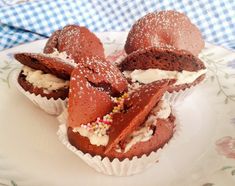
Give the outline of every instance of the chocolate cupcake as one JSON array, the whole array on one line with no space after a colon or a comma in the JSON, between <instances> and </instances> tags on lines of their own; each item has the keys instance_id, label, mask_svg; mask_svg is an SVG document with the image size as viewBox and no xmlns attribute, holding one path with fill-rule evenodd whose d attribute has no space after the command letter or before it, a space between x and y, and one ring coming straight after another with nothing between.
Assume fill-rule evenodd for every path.
<instances>
[{"instance_id":1,"label":"chocolate cupcake","mask_svg":"<svg viewBox=\"0 0 235 186\"><path fill-rule=\"evenodd\" d=\"M62 30L58 30L53 33L47 42L44 48L43 52L47 54L54 53L52 52L56 51L60 53L64 52L65 53L77 63L83 58L89 56L95 56L104 57L104 49L102 44L98 37L93 33L85 27L81 27L77 25L66 25Z\"/></svg>"},{"instance_id":2,"label":"chocolate cupcake","mask_svg":"<svg viewBox=\"0 0 235 186\"><path fill-rule=\"evenodd\" d=\"M93 156L98 155L102 157L108 157L111 161L115 158L122 160L126 158L131 159L135 156L140 158L143 154L148 155L153 151L157 151L157 149L162 147L173 136L174 119L169 105L165 102L160 100L164 91L162 83L156 83L150 84L140 87L142 88L136 90L129 95L125 94L118 98L111 111L104 115L84 124L79 125L79 120L76 127L72 127L69 122L68 137L70 143L78 149ZM163 118L159 112L167 111ZM72 116L70 112L68 112L69 121L70 121ZM166 110L163 111L163 105L165 105ZM143 99L145 95L147 99Z\"/></svg>"},{"instance_id":3,"label":"chocolate cupcake","mask_svg":"<svg viewBox=\"0 0 235 186\"><path fill-rule=\"evenodd\" d=\"M155 82L142 86L131 93L126 93L127 85L126 81L118 70L111 63L98 63L94 66L89 65L73 71L70 84L68 111L63 113L59 119L62 124L58 132L59 137L63 144L64 144L92 167L98 171L106 174L123 176L137 173L154 164L158 159L160 150L170 140L173 135L175 118L171 112L171 108L167 102L161 100L162 96L172 82L166 80Z\"/></svg>"},{"instance_id":4,"label":"chocolate cupcake","mask_svg":"<svg viewBox=\"0 0 235 186\"><path fill-rule=\"evenodd\" d=\"M164 11L150 13L144 16L137 21L132 27L128 35L125 46L125 50L127 54L129 54L135 51L149 47L167 47L171 46L177 49L181 49L186 50L197 56L204 47L204 42L201 34L199 30L190 20L185 14L177 12L172 10Z\"/></svg>"},{"instance_id":5,"label":"chocolate cupcake","mask_svg":"<svg viewBox=\"0 0 235 186\"><path fill-rule=\"evenodd\" d=\"M60 114L60 113L65 105L68 95L70 76L73 69L79 66L78 63L82 63L87 58L91 58L94 56L104 57L104 52L103 45L97 37L85 27L81 27L77 25L69 25L60 30L55 31L48 40L44 48L43 53L38 54L24 53L20 53L15 55L16 60L23 64L24 66L18 77L19 89L27 95L27 97L37 105L50 114Z\"/></svg>"},{"instance_id":6,"label":"chocolate cupcake","mask_svg":"<svg viewBox=\"0 0 235 186\"><path fill-rule=\"evenodd\" d=\"M70 76L72 72L76 65L72 60L52 57L43 54L29 53L18 53L13 57L23 65L22 69L16 78L17 78L17 86L20 91L34 103L49 114L57 115L60 114L64 107L68 96L69 88L69 84Z\"/></svg>"},{"instance_id":7,"label":"chocolate cupcake","mask_svg":"<svg viewBox=\"0 0 235 186\"><path fill-rule=\"evenodd\" d=\"M201 83L205 79L206 73L206 68L203 62L198 58L193 55L188 51L180 50L172 48L162 48L150 47L145 49L141 49L128 55L119 65L120 69L128 80L130 84L130 88L135 88L142 85L165 79L175 79L176 81L173 85L168 88L167 92L172 94L166 94L171 103L176 103L181 100L177 98L181 95L182 98L192 90L190 89Z\"/></svg>"}]
</instances>

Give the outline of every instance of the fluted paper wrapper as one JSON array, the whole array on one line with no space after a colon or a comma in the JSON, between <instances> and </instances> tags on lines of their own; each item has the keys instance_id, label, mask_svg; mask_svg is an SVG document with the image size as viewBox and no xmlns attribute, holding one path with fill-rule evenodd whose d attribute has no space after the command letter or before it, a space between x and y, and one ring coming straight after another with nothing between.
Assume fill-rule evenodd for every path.
<instances>
[{"instance_id":1,"label":"fluted paper wrapper","mask_svg":"<svg viewBox=\"0 0 235 186\"><path fill-rule=\"evenodd\" d=\"M67 135L67 129L66 122L63 115L65 113L61 113L63 114L57 118L61 124L59 127L57 134L59 138L59 139L68 149L74 153L84 161L91 167L96 170L96 171L107 175L120 176L126 176L133 175L139 173L152 166L157 164L156 163L161 160L160 159L162 152L166 148L170 145L173 140L179 135L180 127L178 124L178 120L177 119L175 123L176 125L173 137L170 139L169 143L166 144L155 152L151 152L148 156L144 155L143 156L139 158L135 156L131 159L127 159L127 158L121 161L116 158L111 161L108 157L102 158L100 155L92 156L88 153L84 153L73 146L69 143Z\"/></svg>"},{"instance_id":2,"label":"fluted paper wrapper","mask_svg":"<svg viewBox=\"0 0 235 186\"><path fill-rule=\"evenodd\" d=\"M19 72L18 72L13 75L12 80L17 89L31 101L37 106L43 110L47 113L53 115L57 115L61 114L64 109L66 107L67 101L67 97L65 100L59 99L56 100L52 98L49 99L40 95L36 95L27 91L26 91L22 88L18 82L18 78Z\"/></svg>"},{"instance_id":3,"label":"fluted paper wrapper","mask_svg":"<svg viewBox=\"0 0 235 186\"><path fill-rule=\"evenodd\" d=\"M166 91L163 97L163 99L167 100L171 105L178 105L182 103L186 98L190 96L196 87L190 87L192 88L188 88L184 90L181 90L177 92L175 91L171 93L167 92Z\"/></svg>"}]
</instances>

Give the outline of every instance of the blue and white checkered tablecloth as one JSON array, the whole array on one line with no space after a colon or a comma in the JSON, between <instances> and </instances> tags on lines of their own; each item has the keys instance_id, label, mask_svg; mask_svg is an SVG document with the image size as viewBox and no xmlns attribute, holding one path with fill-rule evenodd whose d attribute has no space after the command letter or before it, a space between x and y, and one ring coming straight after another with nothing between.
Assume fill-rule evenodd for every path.
<instances>
[{"instance_id":1,"label":"blue and white checkered tablecloth","mask_svg":"<svg viewBox=\"0 0 235 186\"><path fill-rule=\"evenodd\" d=\"M173 9L184 13L188 15L193 23L199 27L206 41L231 48L235 48L235 0L171 0L167 1L161 0L85 0L39 0L31 1L19 4L6 5L3 0L0 0L0 50L12 47L16 45L47 37L54 31L68 24L75 24L84 25L94 32L115 31L124 31L129 30L133 22L148 12Z\"/></svg>"}]
</instances>

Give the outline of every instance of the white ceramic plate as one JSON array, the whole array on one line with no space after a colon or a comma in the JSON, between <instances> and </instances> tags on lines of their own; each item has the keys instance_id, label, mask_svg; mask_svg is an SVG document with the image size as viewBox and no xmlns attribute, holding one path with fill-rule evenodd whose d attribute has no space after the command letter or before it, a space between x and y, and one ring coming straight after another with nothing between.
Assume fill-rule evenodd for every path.
<instances>
[{"instance_id":1,"label":"white ceramic plate","mask_svg":"<svg viewBox=\"0 0 235 186\"><path fill-rule=\"evenodd\" d=\"M180 128L180 135L176 137L164 151L162 155L159 163L142 173L134 176L126 177L113 177L100 174L91 169L74 154L66 149L59 141L56 134L58 127L58 123L55 117L46 114L38 108L33 105L29 100L19 93L11 82L11 75L14 70L20 66L12 58L12 53L19 52L41 52L46 40L41 40L0 52L0 170L0 185L27 185L31 186L38 185L67 185L71 186L80 185L110 185L114 186L127 185L149 185L204 186L234 186L235 182L235 64L235 53L234 53L223 48L207 44L200 56L202 60L206 63L208 70L207 80L204 84L199 86L191 96L185 100L183 104L175 108L181 121ZM122 49L125 41L126 33L109 32L97 34L101 39L105 46L106 54L110 54L116 50Z\"/></svg>"}]
</instances>

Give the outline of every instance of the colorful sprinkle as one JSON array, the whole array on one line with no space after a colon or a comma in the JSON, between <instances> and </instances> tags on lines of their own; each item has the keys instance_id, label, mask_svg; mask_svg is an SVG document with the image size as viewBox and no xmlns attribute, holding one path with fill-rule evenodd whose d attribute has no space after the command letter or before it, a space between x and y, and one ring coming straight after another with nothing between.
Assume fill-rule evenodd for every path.
<instances>
[{"instance_id":1,"label":"colorful sprinkle","mask_svg":"<svg viewBox=\"0 0 235 186\"><path fill-rule=\"evenodd\" d=\"M113 114L116 113L121 112L119 111L123 110L125 98L126 99L128 98L128 94L126 93L125 93L120 97L116 98L112 98L113 101L116 105L110 113L102 117L103 118L98 117L95 122L90 123L81 125L81 127L83 127L89 131L90 132L92 132L100 136L106 135L106 131L108 130L111 125L113 120L112 119Z\"/></svg>"}]
</instances>

